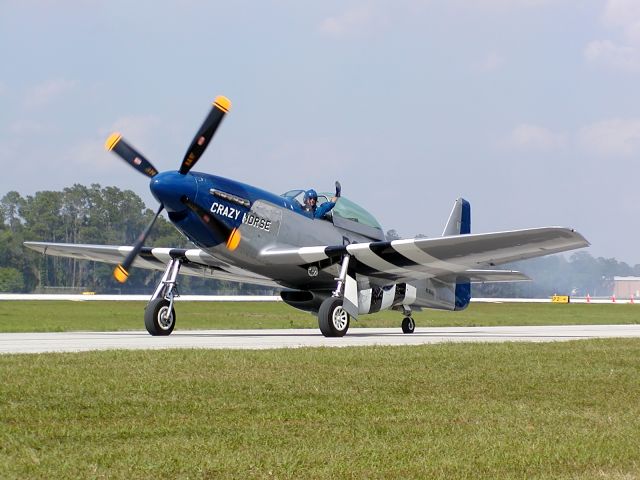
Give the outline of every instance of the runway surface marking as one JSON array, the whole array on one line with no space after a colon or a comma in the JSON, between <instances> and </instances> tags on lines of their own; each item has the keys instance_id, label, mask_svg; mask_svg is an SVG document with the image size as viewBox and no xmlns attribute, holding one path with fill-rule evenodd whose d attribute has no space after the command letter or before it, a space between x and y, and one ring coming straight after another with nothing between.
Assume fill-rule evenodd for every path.
<instances>
[{"instance_id":1,"label":"runway surface marking","mask_svg":"<svg viewBox=\"0 0 640 480\"><path fill-rule=\"evenodd\" d=\"M399 328L352 328L343 338L325 338L315 329L211 330L176 330L168 337L152 337L145 331L41 333L10 333L0 334L0 354L68 352L120 349L132 350L139 349L165 349L186 348L209 349L268 349L314 347L334 347L388 345L415 345L448 342L544 342L599 338L640 338L640 325L572 325L566 326L469 327L437 327L417 328L413 334L403 334Z\"/></svg>"}]
</instances>

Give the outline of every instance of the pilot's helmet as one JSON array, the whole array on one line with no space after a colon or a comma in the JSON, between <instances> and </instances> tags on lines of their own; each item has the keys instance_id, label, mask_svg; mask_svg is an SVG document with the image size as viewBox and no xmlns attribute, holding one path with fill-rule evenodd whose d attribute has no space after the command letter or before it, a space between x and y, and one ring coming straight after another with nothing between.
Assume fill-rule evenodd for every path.
<instances>
[{"instance_id":1,"label":"pilot's helmet","mask_svg":"<svg viewBox=\"0 0 640 480\"><path fill-rule=\"evenodd\" d=\"M305 192L304 197L303 199L305 204L311 199L316 200L317 203L318 196L316 191L312 189L310 189Z\"/></svg>"}]
</instances>

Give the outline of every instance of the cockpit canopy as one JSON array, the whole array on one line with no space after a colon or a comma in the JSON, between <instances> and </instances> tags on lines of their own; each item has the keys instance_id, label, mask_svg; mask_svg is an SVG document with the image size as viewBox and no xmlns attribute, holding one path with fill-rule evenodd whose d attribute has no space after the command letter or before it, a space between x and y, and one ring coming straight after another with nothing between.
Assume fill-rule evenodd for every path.
<instances>
[{"instance_id":1,"label":"cockpit canopy","mask_svg":"<svg viewBox=\"0 0 640 480\"><path fill-rule=\"evenodd\" d=\"M385 238L382 228L376 219L370 213L360 206L341 195L336 205L323 219L333 222L335 226L358 233L362 234L368 237L381 240ZM291 190L281 195L289 200L295 205L299 205L302 210L303 198L305 190ZM319 192L317 204L318 206L330 200L334 194L327 192Z\"/></svg>"}]
</instances>

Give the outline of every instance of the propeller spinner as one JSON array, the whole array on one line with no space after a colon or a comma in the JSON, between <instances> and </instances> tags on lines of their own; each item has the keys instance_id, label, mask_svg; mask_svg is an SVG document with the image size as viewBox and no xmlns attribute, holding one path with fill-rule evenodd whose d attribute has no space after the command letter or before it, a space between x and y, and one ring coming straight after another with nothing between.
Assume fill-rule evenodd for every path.
<instances>
[{"instance_id":1,"label":"propeller spinner","mask_svg":"<svg viewBox=\"0 0 640 480\"><path fill-rule=\"evenodd\" d=\"M179 173L185 175L189 172L203 154L225 115L231 109L231 102L227 97L219 96L214 101L211 109L192 141L187 151L180 167ZM108 151L112 151L135 169L150 178L156 177L158 170L141 154L125 141L119 133L112 133L105 142L105 147ZM128 271L141 249L158 217L164 208L162 203L155 216L143 233L139 237L123 263L117 265L113 273L116 280L123 284L129 276ZM235 229L230 231L223 225L214 221L199 207L187 198L183 202L185 206L195 212L209 227L212 231L219 232L223 229L227 240L227 248L234 251L240 240L240 233Z\"/></svg>"}]
</instances>

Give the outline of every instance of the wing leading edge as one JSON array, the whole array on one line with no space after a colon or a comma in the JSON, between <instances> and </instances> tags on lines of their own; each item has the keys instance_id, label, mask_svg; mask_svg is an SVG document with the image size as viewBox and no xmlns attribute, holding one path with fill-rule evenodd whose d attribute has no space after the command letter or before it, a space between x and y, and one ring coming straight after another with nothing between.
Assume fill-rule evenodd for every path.
<instances>
[{"instance_id":1,"label":"wing leading edge","mask_svg":"<svg viewBox=\"0 0 640 480\"><path fill-rule=\"evenodd\" d=\"M274 287L279 287L276 283L270 279L224 263L218 260L200 249L180 249L143 247L139 255L133 263L134 267L164 271L169 261L173 258L181 258L183 262L180 270L181 274L204 277L237 282L242 282ZM116 264L121 263L133 247L129 246L119 246L38 242L24 242L26 247L42 253L56 256Z\"/></svg>"},{"instance_id":2,"label":"wing leading edge","mask_svg":"<svg viewBox=\"0 0 640 480\"><path fill-rule=\"evenodd\" d=\"M342 246L320 246L289 249L267 249L260 254L263 259L274 264L290 264L305 265L328 260L337 260L348 253L357 259L356 272L362 275L394 281L404 281L422 278L439 278L446 280L460 276L468 278L472 282L507 281L528 280L526 276L518 272L490 270L495 266L510 262L586 247L590 244L581 234L572 229L560 227L543 227L530 229L478 234L470 234L433 238L421 238L353 244Z\"/></svg>"}]
</instances>

